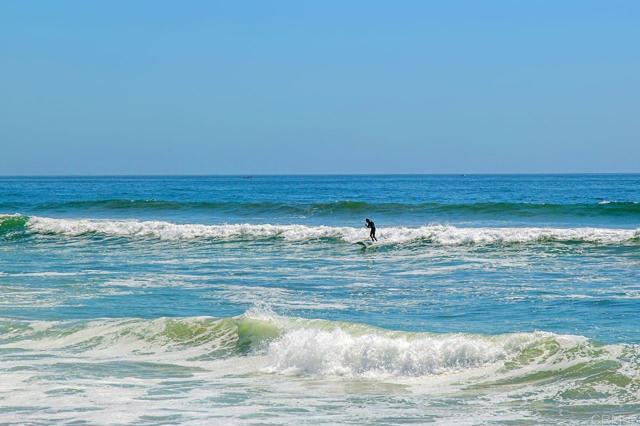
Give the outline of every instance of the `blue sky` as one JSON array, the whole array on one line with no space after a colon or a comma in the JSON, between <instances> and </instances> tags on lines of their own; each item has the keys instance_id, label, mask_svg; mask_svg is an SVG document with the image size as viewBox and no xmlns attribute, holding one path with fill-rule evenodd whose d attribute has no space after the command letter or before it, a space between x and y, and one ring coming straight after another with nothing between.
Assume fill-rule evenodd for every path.
<instances>
[{"instance_id":1,"label":"blue sky","mask_svg":"<svg viewBox=\"0 0 640 426\"><path fill-rule=\"evenodd\" d=\"M0 174L147 174L416 173L640 172L640 2L636 1L361 1L107 1L103 2L3 0L0 6Z\"/></svg>"}]
</instances>

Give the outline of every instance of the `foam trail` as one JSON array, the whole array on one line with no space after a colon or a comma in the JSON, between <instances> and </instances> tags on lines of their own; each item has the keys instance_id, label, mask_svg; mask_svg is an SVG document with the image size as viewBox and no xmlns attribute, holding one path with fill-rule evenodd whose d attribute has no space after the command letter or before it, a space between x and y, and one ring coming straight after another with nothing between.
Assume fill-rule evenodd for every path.
<instances>
[{"instance_id":1,"label":"foam trail","mask_svg":"<svg viewBox=\"0 0 640 426\"><path fill-rule=\"evenodd\" d=\"M199 224L177 224L161 221L66 219L58 219L42 217L30 217L26 223L26 227L30 232L46 234L58 234L68 236L81 236L87 234L96 234L108 236L155 238L165 240L185 240L203 238L222 240L257 239L277 238L287 241L302 241L324 239L330 239L353 243L365 239L366 233L363 229L351 227L309 226L302 225L244 224L207 225ZM617 244L637 241L640 237L640 230L600 228L540 228L528 227L506 228L468 228L440 225L429 225L420 227L389 227L379 229L379 239L381 244L400 244L421 241L442 245L475 245L546 242L578 242L608 244Z\"/></svg>"}]
</instances>

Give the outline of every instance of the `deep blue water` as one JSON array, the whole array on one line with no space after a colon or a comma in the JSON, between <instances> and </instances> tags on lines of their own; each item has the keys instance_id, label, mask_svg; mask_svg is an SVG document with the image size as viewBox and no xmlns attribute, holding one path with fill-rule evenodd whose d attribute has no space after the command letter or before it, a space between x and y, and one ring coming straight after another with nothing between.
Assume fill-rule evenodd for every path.
<instances>
[{"instance_id":1,"label":"deep blue water","mask_svg":"<svg viewBox=\"0 0 640 426\"><path fill-rule=\"evenodd\" d=\"M417 175L381 176L260 176L144 177L34 177L0 178L0 207L3 212L15 212L63 217L88 217L158 219L170 219L186 223L292 223L358 225L364 214L373 214L386 225L418 225L426 223L470 223L599 225L632 227L637 225L640 212L640 175L621 175Z\"/></svg>"}]
</instances>

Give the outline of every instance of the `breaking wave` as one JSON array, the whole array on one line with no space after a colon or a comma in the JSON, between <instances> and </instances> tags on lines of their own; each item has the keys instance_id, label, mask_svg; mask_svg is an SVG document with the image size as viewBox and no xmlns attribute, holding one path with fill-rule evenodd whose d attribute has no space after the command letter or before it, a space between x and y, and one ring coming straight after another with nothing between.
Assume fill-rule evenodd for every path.
<instances>
[{"instance_id":1,"label":"breaking wave","mask_svg":"<svg viewBox=\"0 0 640 426\"><path fill-rule=\"evenodd\" d=\"M275 239L289 242L302 241L327 240L350 243L361 241L368 235L363 228L322 226L258 224L228 224L216 225L194 224L179 224L161 221L115 220L73 219L58 219L33 216L10 215L0 217L0 236L14 236L24 234L49 234L73 237L95 235L111 237L150 238L165 240L213 239L226 241L241 240ZM470 228L441 225L428 225L419 227L390 227L379 229L378 235L381 245L424 243L449 246L460 245L518 244L554 242L565 243L621 244L637 244L640 240L640 229L580 228L542 228L528 227L496 228L486 227Z\"/></svg>"},{"instance_id":2,"label":"breaking wave","mask_svg":"<svg viewBox=\"0 0 640 426\"><path fill-rule=\"evenodd\" d=\"M583 337L537 332L486 335L459 333L415 333L386 330L360 324L279 316L272 313L250 311L238 317L220 318L209 317L141 319L108 319L87 321L33 322L0 319L0 349L27 354L31 352L93 361L126 360L140 362L171 363L194 368L215 369L218 361L234 359L233 366L248 366L256 372L313 377L339 377L390 380L459 376L474 377L472 387L489 387L544 383L540 390L553 384L558 386L559 395L566 394L569 399L580 399L594 388L598 389L597 396L587 396L590 400L616 398L623 403L635 398L634 393L640 384L640 348L634 344L602 345Z\"/></svg>"}]
</instances>

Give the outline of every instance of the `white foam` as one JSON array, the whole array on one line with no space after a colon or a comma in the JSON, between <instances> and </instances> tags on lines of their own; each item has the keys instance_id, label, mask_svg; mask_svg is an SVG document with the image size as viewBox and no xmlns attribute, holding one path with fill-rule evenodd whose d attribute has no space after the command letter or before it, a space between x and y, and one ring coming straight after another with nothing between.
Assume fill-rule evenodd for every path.
<instances>
[{"instance_id":1,"label":"white foam","mask_svg":"<svg viewBox=\"0 0 640 426\"><path fill-rule=\"evenodd\" d=\"M33 233L52 233L70 236L79 236L92 233L109 236L157 238L164 240L183 240L202 238L226 240L273 238L280 238L286 241L304 241L331 238L353 243L367 238L366 230L351 227L309 226L296 224L286 225L258 224L227 224L223 225L177 224L160 221L69 219L58 219L39 217L31 217L28 222L28 227ZM381 244L401 244L422 240L441 245L477 245L503 243L529 243L545 241L576 241L607 244L623 243L640 237L640 229L580 228L535 228L529 227L507 228L469 228L439 225L428 225L419 227L390 227L380 229L378 235Z\"/></svg>"},{"instance_id":2,"label":"white foam","mask_svg":"<svg viewBox=\"0 0 640 426\"><path fill-rule=\"evenodd\" d=\"M0 346L89 360L133 359L138 360L184 363L188 360L210 355L214 351L232 347L239 337L237 326L252 333L241 338L254 340L253 352L260 360L257 370L265 372L314 376L337 376L379 378L411 378L460 372L498 364L521 352L526 346L553 335L539 332L492 336L457 334L434 334L393 332L370 327L362 324L343 323L277 316L268 308L257 307L237 319L238 323L227 323L221 328L221 323L213 318L197 317L178 319L159 318L154 320L116 319L94 320L83 324L74 322L28 323L28 327L18 327ZM267 342L263 345L258 342L266 336Z\"/></svg>"},{"instance_id":3,"label":"white foam","mask_svg":"<svg viewBox=\"0 0 640 426\"><path fill-rule=\"evenodd\" d=\"M598 204L603 205L614 203L633 204L638 204L638 202L636 201L613 201L604 199L604 200L599 201Z\"/></svg>"},{"instance_id":4,"label":"white foam","mask_svg":"<svg viewBox=\"0 0 640 426\"><path fill-rule=\"evenodd\" d=\"M581 336L563 336L543 332L495 335L409 333L383 330L365 325L279 316L263 306L238 317L221 319L196 317L169 319L108 319L92 321L27 322L7 319L14 330L0 342L0 349L20 348L1 354L3 378L0 382L0 396L5 406L22 408L0 413L0 423L53 423L83 421L93 424L138 423L142 416L179 416L180 424L244 424L243 419L290 412L281 422L294 424L327 422L334 423L375 423L397 418L431 421L436 413L445 425L466 419L495 418L531 419L530 408L556 400L559 407L585 407L604 404L631 410L637 404L638 356L640 347L627 345L593 345ZM213 352L222 347L234 348L240 332L244 343L251 341L250 352L233 350L220 357ZM562 393L577 391L586 395L564 397ZM267 341L253 340L263 335Z\"/></svg>"},{"instance_id":5,"label":"white foam","mask_svg":"<svg viewBox=\"0 0 640 426\"><path fill-rule=\"evenodd\" d=\"M369 333L364 334L350 333L340 328L329 330L322 330L305 328L288 332L268 346L269 366L264 370L272 372L325 376L330 375L377 378L392 377L416 377L456 372L473 369L500 362L520 351L526 346L547 335L541 333L517 334L496 338L458 334L448 335L422 335L416 336Z\"/></svg>"}]
</instances>

